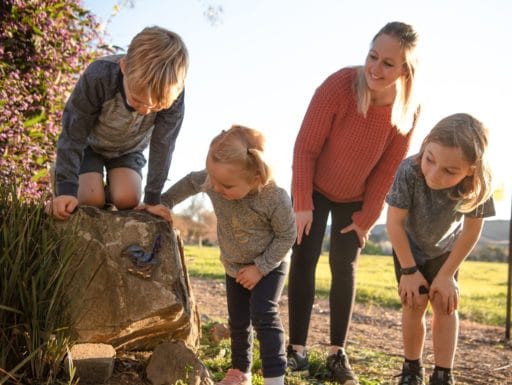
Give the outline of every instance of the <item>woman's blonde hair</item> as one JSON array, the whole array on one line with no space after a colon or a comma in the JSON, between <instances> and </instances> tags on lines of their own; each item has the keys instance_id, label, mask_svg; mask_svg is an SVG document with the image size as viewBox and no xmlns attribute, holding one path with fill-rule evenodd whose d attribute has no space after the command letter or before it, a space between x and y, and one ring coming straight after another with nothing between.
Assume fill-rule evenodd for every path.
<instances>
[{"instance_id":1,"label":"woman's blonde hair","mask_svg":"<svg viewBox=\"0 0 512 385\"><path fill-rule=\"evenodd\" d=\"M184 86L184 81L188 67L188 51L182 39L178 34L157 26L145 28L134 37L130 44L125 59L125 68L124 73L131 92L137 93L148 94L158 110L170 107L174 101L182 91Z\"/></svg>"},{"instance_id":2,"label":"woman's blonde hair","mask_svg":"<svg viewBox=\"0 0 512 385\"><path fill-rule=\"evenodd\" d=\"M259 177L260 183L260 188L267 184L272 179L271 169L264 159L264 151L265 139L262 133L257 130L238 125L233 125L229 130L224 131L213 139L210 145L207 161L240 166L244 178L249 181L253 180L255 177Z\"/></svg>"},{"instance_id":3,"label":"woman's blonde hair","mask_svg":"<svg viewBox=\"0 0 512 385\"><path fill-rule=\"evenodd\" d=\"M424 139L416 161L420 162L427 145L432 142L446 147L459 148L462 152L466 161L473 167L473 175L467 176L457 185L450 191L450 198L459 201L456 210L463 213L468 213L489 199L492 193L492 175L490 167L487 160L486 152L488 145L488 130L483 123L469 114L463 113L458 113L449 116L439 121Z\"/></svg>"},{"instance_id":4,"label":"woman's blonde hair","mask_svg":"<svg viewBox=\"0 0 512 385\"><path fill-rule=\"evenodd\" d=\"M396 96L392 105L391 123L398 128L399 132L406 132L410 130L413 124L413 120L419 111L419 107L415 94L417 70L418 65L417 48L419 37L413 26L402 22L390 22L383 27L372 39L372 44L381 34L386 34L399 40L404 57L405 75L401 76L396 83ZM364 70L364 66L360 66L358 72L354 85L357 95L357 99L358 111L366 117L367 112L371 104L371 93L366 80Z\"/></svg>"}]
</instances>

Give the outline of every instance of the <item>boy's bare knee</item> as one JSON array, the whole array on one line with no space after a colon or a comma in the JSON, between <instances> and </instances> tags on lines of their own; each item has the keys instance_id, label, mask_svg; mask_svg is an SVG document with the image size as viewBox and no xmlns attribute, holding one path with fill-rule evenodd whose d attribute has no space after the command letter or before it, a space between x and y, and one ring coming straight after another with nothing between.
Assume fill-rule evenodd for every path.
<instances>
[{"instance_id":1,"label":"boy's bare knee","mask_svg":"<svg viewBox=\"0 0 512 385\"><path fill-rule=\"evenodd\" d=\"M441 295L436 295L431 301L431 305L432 311L436 316L436 317L445 316L451 317L454 314L447 314L445 305L443 303Z\"/></svg>"},{"instance_id":2,"label":"boy's bare knee","mask_svg":"<svg viewBox=\"0 0 512 385\"><path fill-rule=\"evenodd\" d=\"M92 196L80 197L79 202L80 205L85 205L92 206L100 208L103 208L105 204L105 200L104 197L99 196L91 195Z\"/></svg>"},{"instance_id":3,"label":"boy's bare knee","mask_svg":"<svg viewBox=\"0 0 512 385\"><path fill-rule=\"evenodd\" d=\"M123 194L123 195L112 197L112 202L115 207L120 210L124 210L136 208L135 207L139 204L140 200L140 196L136 195L129 195Z\"/></svg>"}]
</instances>

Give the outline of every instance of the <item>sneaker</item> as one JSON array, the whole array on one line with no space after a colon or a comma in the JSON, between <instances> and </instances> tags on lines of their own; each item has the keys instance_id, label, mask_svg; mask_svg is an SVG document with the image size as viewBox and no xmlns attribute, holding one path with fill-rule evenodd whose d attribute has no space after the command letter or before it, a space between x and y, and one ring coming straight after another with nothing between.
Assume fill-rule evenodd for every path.
<instances>
[{"instance_id":1,"label":"sneaker","mask_svg":"<svg viewBox=\"0 0 512 385\"><path fill-rule=\"evenodd\" d=\"M430 377L429 385L454 385L455 383L452 375L451 372L439 371L435 370L433 374Z\"/></svg>"},{"instance_id":2,"label":"sneaker","mask_svg":"<svg viewBox=\"0 0 512 385\"><path fill-rule=\"evenodd\" d=\"M333 379L342 385L359 385L358 381L350 366L347 355L342 352L342 350L338 350L338 352L327 357L327 367L330 372Z\"/></svg>"},{"instance_id":3,"label":"sneaker","mask_svg":"<svg viewBox=\"0 0 512 385\"><path fill-rule=\"evenodd\" d=\"M308 360L307 351L304 352L304 355L299 354L291 345L288 345L287 350L287 366L291 371L296 372L304 372L308 371Z\"/></svg>"},{"instance_id":4,"label":"sneaker","mask_svg":"<svg viewBox=\"0 0 512 385\"><path fill-rule=\"evenodd\" d=\"M229 369L226 374L224 378L224 379L219 382L218 382L214 385L251 385L251 379L249 375L237 369Z\"/></svg>"},{"instance_id":5,"label":"sneaker","mask_svg":"<svg viewBox=\"0 0 512 385\"><path fill-rule=\"evenodd\" d=\"M400 382L399 380L398 385L424 385L424 368L418 366L414 366L407 362L404 362L402 369L402 373L395 377L400 377Z\"/></svg>"}]
</instances>

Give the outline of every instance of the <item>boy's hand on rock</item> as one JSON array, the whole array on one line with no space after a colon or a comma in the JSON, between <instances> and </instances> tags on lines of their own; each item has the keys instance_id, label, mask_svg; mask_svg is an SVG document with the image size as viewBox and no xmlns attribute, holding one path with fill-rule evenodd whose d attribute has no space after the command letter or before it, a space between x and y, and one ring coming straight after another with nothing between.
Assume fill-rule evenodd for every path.
<instances>
[{"instance_id":1,"label":"boy's hand on rock","mask_svg":"<svg viewBox=\"0 0 512 385\"><path fill-rule=\"evenodd\" d=\"M143 209L148 212L155 215L159 216L168 222L171 227L173 222L172 220L171 211L167 206L166 206L162 204L153 205L143 204L145 205L140 205L136 208L139 209Z\"/></svg>"},{"instance_id":2,"label":"boy's hand on rock","mask_svg":"<svg viewBox=\"0 0 512 385\"><path fill-rule=\"evenodd\" d=\"M50 215L59 220L66 220L75 210L78 205L78 200L76 197L68 195L62 195L52 199L45 207L45 212Z\"/></svg>"}]
</instances>

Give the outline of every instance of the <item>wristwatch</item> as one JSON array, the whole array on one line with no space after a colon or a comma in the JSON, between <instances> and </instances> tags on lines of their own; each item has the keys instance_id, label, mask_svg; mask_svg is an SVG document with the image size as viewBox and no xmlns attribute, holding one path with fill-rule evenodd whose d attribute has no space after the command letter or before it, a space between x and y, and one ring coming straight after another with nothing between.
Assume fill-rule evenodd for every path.
<instances>
[{"instance_id":1,"label":"wristwatch","mask_svg":"<svg viewBox=\"0 0 512 385\"><path fill-rule=\"evenodd\" d=\"M409 275L413 274L418 271L418 268L415 264L415 266L404 268L400 268L400 273L403 275Z\"/></svg>"}]
</instances>

